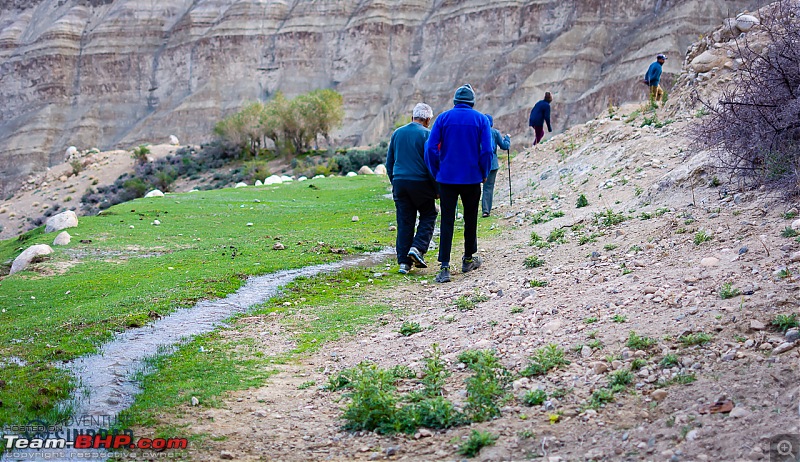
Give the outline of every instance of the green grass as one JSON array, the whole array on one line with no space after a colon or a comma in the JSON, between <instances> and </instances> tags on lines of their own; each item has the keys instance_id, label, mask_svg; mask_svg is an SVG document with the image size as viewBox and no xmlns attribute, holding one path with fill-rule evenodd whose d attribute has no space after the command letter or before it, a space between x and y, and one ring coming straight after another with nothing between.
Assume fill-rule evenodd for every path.
<instances>
[{"instance_id":1,"label":"green grass","mask_svg":"<svg viewBox=\"0 0 800 462\"><path fill-rule=\"evenodd\" d=\"M623 323L627 321L627 319L624 315L616 314L612 317L612 321L616 323Z\"/></svg>"},{"instance_id":2,"label":"green grass","mask_svg":"<svg viewBox=\"0 0 800 462\"><path fill-rule=\"evenodd\" d=\"M475 293L468 295L461 295L454 301L454 305L461 311L469 311L474 309L478 304L489 300L489 297L480 293L481 292L476 291Z\"/></svg>"},{"instance_id":3,"label":"green grass","mask_svg":"<svg viewBox=\"0 0 800 462\"><path fill-rule=\"evenodd\" d=\"M589 203L585 195L581 194L578 198L576 202L576 208L581 208L585 207L589 205Z\"/></svg>"},{"instance_id":4,"label":"green grass","mask_svg":"<svg viewBox=\"0 0 800 462\"><path fill-rule=\"evenodd\" d=\"M677 355L673 354L666 354L662 359L659 364L664 368L671 368L679 365L680 361Z\"/></svg>"},{"instance_id":5,"label":"green grass","mask_svg":"<svg viewBox=\"0 0 800 462\"><path fill-rule=\"evenodd\" d=\"M678 337L678 341L687 347L691 346L700 345L704 345L711 342L714 338L712 336L706 333L702 332L694 333Z\"/></svg>"},{"instance_id":6,"label":"green grass","mask_svg":"<svg viewBox=\"0 0 800 462\"><path fill-rule=\"evenodd\" d=\"M699 230L701 231L696 232L693 240L694 244L699 246L700 245L705 242L711 241L713 238L713 236L703 230Z\"/></svg>"},{"instance_id":7,"label":"green grass","mask_svg":"<svg viewBox=\"0 0 800 462\"><path fill-rule=\"evenodd\" d=\"M797 237L800 233L799 233L790 226L786 226L781 232L781 236L787 238Z\"/></svg>"},{"instance_id":8,"label":"green grass","mask_svg":"<svg viewBox=\"0 0 800 462\"><path fill-rule=\"evenodd\" d=\"M246 277L341 259L340 252L355 253L376 250L394 242L394 234L387 229L394 219L392 202L382 196L388 191L385 178L366 177L317 180L272 187L231 189L172 195L156 199L141 199L109 208L97 217L81 217L79 227L70 230L72 244L59 248L39 267L68 268L64 273L47 276L28 270L3 279L0 303L7 311L0 314L0 357L16 356L28 364L18 369L7 367L0 371L0 379L15 385L0 391L0 425L43 418L53 412L53 400L43 405L36 392L45 383L58 388L57 397L69 392L71 382L53 364L93 352L116 332L149 322L150 314L164 315L178 308L191 306L200 300L225 296L239 288ZM19 238L0 242L0 261L7 261L32 244L50 243L54 235L44 235L39 228ZM286 251L271 250L277 239L285 245ZM156 218L162 222L158 228L149 224ZM357 222L350 221L355 214L361 219Z\"/></svg>"},{"instance_id":9,"label":"green grass","mask_svg":"<svg viewBox=\"0 0 800 462\"><path fill-rule=\"evenodd\" d=\"M550 243L561 244L566 243L566 230L562 228L559 228L552 230L547 239L547 242Z\"/></svg>"},{"instance_id":10,"label":"green grass","mask_svg":"<svg viewBox=\"0 0 800 462\"><path fill-rule=\"evenodd\" d=\"M594 217L595 217L596 222L599 226L608 227L621 223L627 220L627 218L624 214L615 212L609 208L600 213L596 213Z\"/></svg>"},{"instance_id":11,"label":"green grass","mask_svg":"<svg viewBox=\"0 0 800 462\"><path fill-rule=\"evenodd\" d=\"M547 398L547 393L543 390L538 389L536 390L529 390L522 396L521 400L524 405L529 406L534 406L543 404Z\"/></svg>"},{"instance_id":12,"label":"green grass","mask_svg":"<svg viewBox=\"0 0 800 462\"><path fill-rule=\"evenodd\" d=\"M535 288L547 287L548 286L548 282L535 279L530 281L530 287Z\"/></svg>"},{"instance_id":13,"label":"green grass","mask_svg":"<svg viewBox=\"0 0 800 462\"><path fill-rule=\"evenodd\" d=\"M471 458L477 455L483 447L494 445L499 437L487 431L473 430L467 440L458 448L458 453L466 457Z\"/></svg>"},{"instance_id":14,"label":"green grass","mask_svg":"<svg viewBox=\"0 0 800 462\"><path fill-rule=\"evenodd\" d=\"M604 246L604 250L608 251L612 251L619 247L618 246L617 244L607 244Z\"/></svg>"},{"instance_id":15,"label":"green grass","mask_svg":"<svg viewBox=\"0 0 800 462\"><path fill-rule=\"evenodd\" d=\"M741 292L738 288L734 288L731 283L724 283L721 287L719 291L719 295L721 299L727 299L739 296Z\"/></svg>"},{"instance_id":16,"label":"green grass","mask_svg":"<svg viewBox=\"0 0 800 462\"><path fill-rule=\"evenodd\" d=\"M644 336L639 336L635 331L631 331L627 340L626 345L630 348L637 350L646 350L656 345L658 343L655 339Z\"/></svg>"},{"instance_id":17,"label":"green grass","mask_svg":"<svg viewBox=\"0 0 800 462\"><path fill-rule=\"evenodd\" d=\"M597 322L598 320L598 318L594 317L588 317L584 319L584 323L588 324L592 324Z\"/></svg>"},{"instance_id":18,"label":"green grass","mask_svg":"<svg viewBox=\"0 0 800 462\"><path fill-rule=\"evenodd\" d=\"M534 354L530 359L530 363L524 370L519 373L523 376L531 376L546 375L549 371L558 367L562 367L571 364L565 357L565 351L554 344L551 344L544 347L537 349Z\"/></svg>"},{"instance_id":19,"label":"green grass","mask_svg":"<svg viewBox=\"0 0 800 462\"><path fill-rule=\"evenodd\" d=\"M401 335L406 336L410 336L414 334L423 331L419 323L406 321L402 325L399 331Z\"/></svg>"},{"instance_id":20,"label":"green grass","mask_svg":"<svg viewBox=\"0 0 800 462\"><path fill-rule=\"evenodd\" d=\"M543 266L545 263L545 261L537 256L529 256L524 260L523 265L527 268L534 268Z\"/></svg>"},{"instance_id":21,"label":"green grass","mask_svg":"<svg viewBox=\"0 0 800 462\"><path fill-rule=\"evenodd\" d=\"M792 315L780 314L776 315L774 319L771 321L771 325L781 332L786 332L788 329L798 327L800 326L800 321L798 323L797 314L790 314Z\"/></svg>"}]
</instances>

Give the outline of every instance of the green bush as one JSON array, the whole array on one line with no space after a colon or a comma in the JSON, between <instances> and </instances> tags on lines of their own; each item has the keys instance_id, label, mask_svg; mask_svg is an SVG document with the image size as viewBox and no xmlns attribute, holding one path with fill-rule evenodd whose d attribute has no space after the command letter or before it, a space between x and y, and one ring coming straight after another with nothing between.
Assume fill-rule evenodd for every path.
<instances>
[{"instance_id":1,"label":"green bush","mask_svg":"<svg viewBox=\"0 0 800 462\"><path fill-rule=\"evenodd\" d=\"M547 398L547 393L543 390L538 389L536 390L530 390L525 393L522 398L522 402L527 406L531 406L540 405L544 403Z\"/></svg>"},{"instance_id":2,"label":"green bush","mask_svg":"<svg viewBox=\"0 0 800 462\"><path fill-rule=\"evenodd\" d=\"M466 442L460 446L458 452L463 455L470 458L478 454L483 447L493 445L499 437L488 432L473 430Z\"/></svg>"},{"instance_id":3,"label":"green bush","mask_svg":"<svg viewBox=\"0 0 800 462\"><path fill-rule=\"evenodd\" d=\"M549 371L558 367L569 365L569 361L565 359L565 351L554 344L550 344L535 351L534 356L531 357L529 365L520 373L523 376L531 376L546 375Z\"/></svg>"},{"instance_id":4,"label":"green bush","mask_svg":"<svg viewBox=\"0 0 800 462\"><path fill-rule=\"evenodd\" d=\"M576 204L576 208L580 208L587 207L589 204L588 200L584 194L581 194L578 198Z\"/></svg>"}]
</instances>

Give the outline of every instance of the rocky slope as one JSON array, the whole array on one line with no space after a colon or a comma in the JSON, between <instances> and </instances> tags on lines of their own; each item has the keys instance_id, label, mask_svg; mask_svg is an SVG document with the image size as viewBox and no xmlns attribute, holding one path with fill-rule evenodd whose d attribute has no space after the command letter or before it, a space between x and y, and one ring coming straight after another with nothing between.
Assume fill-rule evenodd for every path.
<instances>
[{"instance_id":1,"label":"rocky slope","mask_svg":"<svg viewBox=\"0 0 800 462\"><path fill-rule=\"evenodd\" d=\"M139 0L41 0L30 2L6 0L0 3L0 175L0 194L6 196L30 173L60 162L67 146L111 148L127 147L140 142L165 143L170 134L194 143L204 141L215 121L247 100L264 99L279 89L291 95L319 87L333 87L345 95L347 120L337 137L344 142L367 143L386 136L399 116L409 111L408 101L426 100L438 111L448 108L453 88L468 80L478 89L480 110L494 113L503 130L525 132L528 107L547 89L556 92L555 123L559 130L593 116L608 105L639 98L643 90L636 82L657 51L680 57L691 40L727 16L760 3L756 0L713 1L683 0L648 2L633 0L554 1L508 0L497 2L434 0L401 2L356 1L174 0L151 2ZM677 73L680 59L668 60L666 72Z\"/></svg>"}]
</instances>

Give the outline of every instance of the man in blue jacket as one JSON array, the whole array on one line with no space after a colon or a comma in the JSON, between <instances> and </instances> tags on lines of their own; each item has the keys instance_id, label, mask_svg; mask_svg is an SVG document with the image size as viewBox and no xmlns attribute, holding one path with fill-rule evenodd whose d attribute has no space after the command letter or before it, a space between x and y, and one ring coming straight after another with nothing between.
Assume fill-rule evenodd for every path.
<instances>
[{"instance_id":1,"label":"man in blue jacket","mask_svg":"<svg viewBox=\"0 0 800 462\"><path fill-rule=\"evenodd\" d=\"M533 144L534 146L538 144L544 136L544 125L546 124L549 132L552 132L551 122L550 120L552 96L550 92L545 92L544 99L535 104L530 114L529 121L529 126L534 128L535 134L535 140Z\"/></svg>"},{"instance_id":2,"label":"man in blue jacket","mask_svg":"<svg viewBox=\"0 0 800 462\"><path fill-rule=\"evenodd\" d=\"M435 121L425 148L425 160L430 171L439 184L441 215L439 261L442 267L435 281L441 283L450 281L450 256L453 238L456 207L460 195L464 210L464 241L465 251L462 261L462 272L466 273L479 267L483 261L477 254L477 217L481 191L481 183L486 180L491 169L492 147L491 132L488 119L481 113L473 109L475 102L475 93L472 87L468 84L457 88L454 97L454 107L440 115Z\"/></svg>"},{"instance_id":3,"label":"man in blue jacket","mask_svg":"<svg viewBox=\"0 0 800 462\"><path fill-rule=\"evenodd\" d=\"M508 150L510 147L510 135L502 136L499 130L495 128L491 128L492 136L492 160L490 173L483 185L483 190L481 204L483 218L489 217L492 208L494 187L497 174L499 167L497 152L498 147L503 150ZM489 122L490 127L493 127L493 117L489 114L485 114Z\"/></svg>"},{"instance_id":4,"label":"man in blue jacket","mask_svg":"<svg viewBox=\"0 0 800 462\"><path fill-rule=\"evenodd\" d=\"M658 54L656 57L656 61L651 64L645 76L644 81L649 87L649 91L650 99L656 103L658 103L663 98L663 91L660 85L660 81L663 69L661 69L667 58L664 54Z\"/></svg>"},{"instance_id":5,"label":"man in blue jacket","mask_svg":"<svg viewBox=\"0 0 800 462\"><path fill-rule=\"evenodd\" d=\"M437 196L435 181L429 171L425 162L425 144L430 134L428 127L433 116L433 111L429 105L420 103L414 107L412 114L412 122L394 131L389 144L386 163L387 173L393 186L393 198L395 202L397 223L396 249L400 274L407 274L411 269L412 262L418 267L428 267L423 258L429 247L433 235L437 214L435 203ZM414 229L418 212L420 221L415 234Z\"/></svg>"}]
</instances>

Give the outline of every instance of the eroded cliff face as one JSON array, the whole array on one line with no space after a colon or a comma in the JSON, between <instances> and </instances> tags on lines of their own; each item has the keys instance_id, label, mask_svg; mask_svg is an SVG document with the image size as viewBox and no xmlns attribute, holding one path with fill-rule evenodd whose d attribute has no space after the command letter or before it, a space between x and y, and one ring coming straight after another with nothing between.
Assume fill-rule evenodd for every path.
<instances>
[{"instance_id":1,"label":"eroded cliff face","mask_svg":"<svg viewBox=\"0 0 800 462\"><path fill-rule=\"evenodd\" d=\"M437 113L450 107L455 87L470 82L478 92L478 109L493 114L500 130L525 135L529 108L547 90L554 92L554 129L562 129L592 117L609 105L644 98L645 88L638 82L657 52L669 53L665 72L678 73L686 46L727 17L765 3L751 0L505 0L493 1L415 0L399 2L376 0L32 0L0 0L0 193L7 195L27 174L63 160L66 147L129 147L141 142L163 142L172 133L187 143L208 140L214 123L249 100L266 99L279 89L291 95L319 88L334 88L345 96L346 120L336 139L353 144L371 143L387 136L400 116L406 115L417 101L429 102Z\"/></svg>"}]
</instances>

